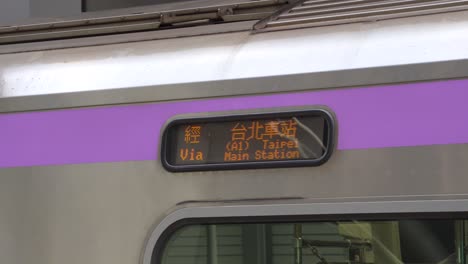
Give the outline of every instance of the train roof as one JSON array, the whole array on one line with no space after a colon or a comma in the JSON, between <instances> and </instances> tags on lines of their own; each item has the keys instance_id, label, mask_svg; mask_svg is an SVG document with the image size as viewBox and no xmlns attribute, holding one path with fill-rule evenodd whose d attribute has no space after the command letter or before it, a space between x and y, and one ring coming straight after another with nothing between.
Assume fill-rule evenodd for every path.
<instances>
[{"instance_id":1,"label":"train roof","mask_svg":"<svg viewBox=\"0 0 468 264\"><path fill-rule=\"evenodd\" d=\"M256 21L252 28L256 32L307 27L315 27L362 22L367 22L439 13L443 13L468 10L468 0L453 0L449 1L429 0L386 0L382 1L370 0L344 0L338 1L316 0L257 0L253 1L239 0L195 0L160 4L156 5L94 12L87 12L75 17L43 19L33 20L19 24L0 26L0 44L9 44L84 37L172 29L204 25L229 23L243 21Z\"/></svg>"}]
</instances>

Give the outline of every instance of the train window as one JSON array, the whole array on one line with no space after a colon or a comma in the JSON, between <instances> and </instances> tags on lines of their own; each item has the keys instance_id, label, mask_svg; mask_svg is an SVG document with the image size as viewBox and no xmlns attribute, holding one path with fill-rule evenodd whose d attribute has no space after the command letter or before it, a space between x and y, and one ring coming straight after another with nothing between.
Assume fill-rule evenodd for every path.
<instances>
[{"instance_id":1,"label":"train window","mask_svg":"<svg viewBox=\"0 0 468 264\"><path fill-rule=\"evenodd\" d=\"M150 5L164 4L169 3L182 2L188 0L116 0L83 0L83 12L96 11L100 11L112 9L135 7Z\"/></svg>"},{"instance_id":2,"label":"train window","mask_svg":"<svg viewBox=\"0 0 468 264\"><path fill-rule=\"evenodd\" d=\"M465 230L466 220L429 219L423 220L405 220L387 221L345 221L313 222L245 224L222 224L192 225L181 228L168 238L162 253L157 257L153 259L153 264L293 264L369 263L394 264L406 263L419 264L426 263L443 264L456 263L465 264L465 244L468 234Z\"/></svg>"},{"instance_id":3,"label":"train window","mask_svg":"<svg viewBox=\"0 0 468 264\"><path fill-rule=\"evenodd\" d=\"M39 22L43 19L58 18L63 18L80 15L82 12L99 11L111 10L125 8L175 3L190 1L197 1L195 0L60 0L62 1L50 0L33 1L23 0L11 0L0 3L0 24L10 25L11 24L20 24L32 22Z\"/></svg>"},{"instance_id":4,"label":"train window","mask_svg":"<svg viewBox=\"0 0 468 264\"><path fill-rule=\"evenodd\" d=\"M81 0L43 0L39 1L19 0L7 0L5 1L0 1L0 28L6 26L41 23L46 21L53 20L62 17L67 17L76 16L81 14Z\"/></svg>"}]
</instances>

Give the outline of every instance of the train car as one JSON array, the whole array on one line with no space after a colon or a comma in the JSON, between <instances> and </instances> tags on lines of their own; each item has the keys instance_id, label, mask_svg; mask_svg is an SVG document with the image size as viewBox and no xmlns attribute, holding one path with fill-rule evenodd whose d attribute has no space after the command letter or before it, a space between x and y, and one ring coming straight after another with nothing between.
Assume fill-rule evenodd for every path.
<instances>
[{"instance_id":1,"label":"train car","mask_svg":"<svg viewBox=\"0 0 468 264\"><path fill-rule=\"evenodd\" d=\"M466 263L468 205L468 1L375 0L237 1L198 0L124 9L90 12L70 17L0 27L0 263L69 264L273 264L358 263Z\"/></svg>"}]
</instances>

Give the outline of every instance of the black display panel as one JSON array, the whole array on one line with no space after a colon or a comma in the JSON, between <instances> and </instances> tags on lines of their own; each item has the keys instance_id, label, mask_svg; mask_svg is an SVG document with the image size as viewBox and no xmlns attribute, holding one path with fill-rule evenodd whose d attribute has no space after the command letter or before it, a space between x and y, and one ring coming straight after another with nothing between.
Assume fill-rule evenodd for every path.
<instances>
[{"instance_id":1,"label":"black display panel","mask_svg":"<svg viewBox=\"0 0 468 264\"><path fill-rule=\"evenodd\" d=\"M186 171L232 169L303 166L318 166L327 160L331 153L334 127L332 115L324 110L309 110L301 111L246 115L217 116L205 118L177 119L168 125L163 135L162 150L162 163L169 171Z\"/></svg>"}]
</instances>

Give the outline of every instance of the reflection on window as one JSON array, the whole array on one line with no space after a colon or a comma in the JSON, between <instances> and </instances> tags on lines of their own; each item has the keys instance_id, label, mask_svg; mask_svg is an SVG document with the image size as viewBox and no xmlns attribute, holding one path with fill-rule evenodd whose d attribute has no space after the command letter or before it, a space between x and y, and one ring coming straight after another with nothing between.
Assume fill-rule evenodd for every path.
<instances>
[{"instance_id":1,"label":"reflection on window","mask_svg":"<svg viewBox=\"0 0 468 264\"><path fill-rule=\"evenodd\" d=\"M187 226L175 232L168 242L162 255L162 264L290 264L375 263L413 263L462 264L466 263L464 251L466 236L464 229L465 221L461 220L401 220L397 221L365 221L257 224L235 224L197 225Z\"/></svg>"}]
</instances>

